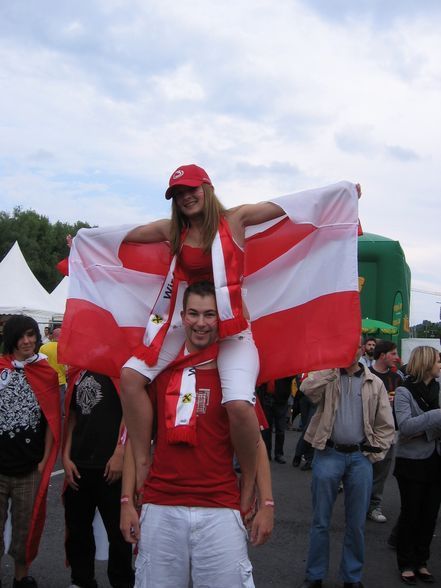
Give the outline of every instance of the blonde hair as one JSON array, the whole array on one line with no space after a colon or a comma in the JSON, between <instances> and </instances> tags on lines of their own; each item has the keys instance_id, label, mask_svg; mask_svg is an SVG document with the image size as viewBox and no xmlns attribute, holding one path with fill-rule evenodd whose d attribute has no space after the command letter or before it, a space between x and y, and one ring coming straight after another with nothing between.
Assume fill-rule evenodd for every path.
<instances>
[{"instance_id":1,"label":"blonde hair","mask_svg":"<svg viewBox=\"0 0 441 588\"><path fill-rule=\"evenodd\" d=\"M201 234L202 248L205 253L209 253L219 225L220 219L226 210L214 193L214 189L211 185L204 183L202 186L204 193L204 210L203 208L204 221L201 230ZM172 212L171 219L170 242L172 254L179 253L181 242L181 234L183 229L190 226L189 219L179 211L174 199L172 199Z\"/></svg>"},{"instance_id":2,"label":"blonde hair","mask_svg":"<svg viewBox=\"0 0 441 588\"><path fill-rule=\"evenodd\" d=\"M433 367L439 360L439 352L434 347L428 346L418 346L412 350L409 361L406 367L406 373L414 378L416 382L421 382L431 371Z\"/></svg>"}]
</instances>

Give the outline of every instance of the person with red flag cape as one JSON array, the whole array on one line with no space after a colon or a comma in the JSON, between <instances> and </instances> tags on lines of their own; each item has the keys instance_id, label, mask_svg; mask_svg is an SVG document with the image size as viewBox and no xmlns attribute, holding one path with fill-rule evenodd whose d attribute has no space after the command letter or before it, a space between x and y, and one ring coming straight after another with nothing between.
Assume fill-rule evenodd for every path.
<instances>
[{"instance_id":1,"label":"person with red flag cape","mask_svg":"<svg viewBox=\"0 0 441 588\"><path fill-rule=\"evenodd\" d=\"M150 437L151 410L145 388L175 357L183 341L179 320L183 292L187 284L204 278L214 281L219 312L220 351L218 361L224 402L230 419L232 441L243 472L241 508L245 513L251 502L255 475L258 429L253 407L256 378L265 381L308 370L345 364L354 352L360 327L356 248L358 225L356 185L345 182L256 204L244 205L226 210L216 197L211 180L205 170L193 164L179 167L171 176L165 198L172 199L172 219L156 221L145 226L81 230L74 240L69 262L71 286L60 345L64 362L116 376L121 364L121 397L126 422L135 455L138 485L145 479L148 463L143 462L144 449ZM339 351L329 353L329 341L342 332ZM80 335L93 343L87 354L81 353ZM293 337L300 342L292 345Z\"/></svg>"},{"instance_id":2,"label":"person with red flag cape","mask_svg":"<svg viewBox=\"0 0 441 588\"><path fill-rule=\"evenodd\" d=\"M12 526L12 538L9 553L15 561L14 588L37 588L37 581L28 574L30 565L36 556L45 521L47 489L59 446L61 423L57 374L49 364L45 356L36 352L42 341L37 323L33 318L23 315L14 315L6 321L3 332L5 354L0 359L0 555L4 552L3 533L8 501L11 500Z\"/></svg>"}]
</instances>

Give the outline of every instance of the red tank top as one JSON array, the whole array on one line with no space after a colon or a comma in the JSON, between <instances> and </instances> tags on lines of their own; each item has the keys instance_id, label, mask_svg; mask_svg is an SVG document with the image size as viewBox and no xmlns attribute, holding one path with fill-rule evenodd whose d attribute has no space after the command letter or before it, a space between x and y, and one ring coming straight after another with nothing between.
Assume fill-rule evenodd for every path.
<instances>
[{"instance_id":1,"label":"red tank top","mask_svg":"<svg viewBox=\"0 0 441 588\"><path fill-rule=\"evenodd\" d=\"M183 245L180 252L179 259L180 266L187 278L189 283L192 283L204 280L213 281L212 259L210 253L205 253L202 249L184 244Z\"/></svg>"},{"instance_id":2,"label":"red tank top","mask_svg":"<svg viewBox=\"0 0 441 588\"><path fill-rule=\"evenodd\" d=\"M200 248L183 244L179 256L179 261L180 267L183 272L188 283L191 284L200 281L207 280L213 282L214 280L213 275L212 260L211 253L206 253ZM241 275L243 275L244 251L234 242L236 252L240 265Z\"/></svg>"}]
</instances>

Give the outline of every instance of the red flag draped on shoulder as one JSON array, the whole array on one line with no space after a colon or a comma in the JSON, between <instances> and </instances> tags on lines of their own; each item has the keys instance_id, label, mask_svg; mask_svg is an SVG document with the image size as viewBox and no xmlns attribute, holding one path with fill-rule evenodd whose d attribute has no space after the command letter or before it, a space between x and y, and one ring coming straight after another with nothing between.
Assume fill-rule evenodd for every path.
<instances>
[{"instance_id":1,"label":"red flag draped on shoulder","mask_svg":"<svg viewBox=\"0 0 441 588\"><path fill-rule=\"evenodd\" d=\"M261 366L259 381L266 381L312 370L349 365L353 359L361 326L357 270L358 196L354 185L347 181L322 188L297 193L271 200L286 211L285 217L247 228L245 246L245 267L242 293L251 317L253 333L260 356ZM121 243L132 226L97 229L81 229L74 240L69 260L70 288L59 348L62 362L118 377L121 367L143 341L147 323L169 269L171 258L168 243L146 244ZM171 332L175 334L180 324L180 304L186 283L182 283L171 322Z\"/></svg>"}]
</instances>

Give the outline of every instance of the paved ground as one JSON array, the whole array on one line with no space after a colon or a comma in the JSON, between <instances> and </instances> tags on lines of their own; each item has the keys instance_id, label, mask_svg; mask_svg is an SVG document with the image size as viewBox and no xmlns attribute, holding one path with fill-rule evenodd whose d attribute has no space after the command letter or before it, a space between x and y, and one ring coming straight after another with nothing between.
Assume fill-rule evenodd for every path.
<instances>
[{"instance_id":1,"label":"paved ground","mask_svg":"<svg viewBox=\"0 0 441 588\"><path fill-rule=\"evenodd\" d=\"M274 494L277 505L275 530L268 544L259 548L250 548L256 587L296 588L303 580L311 513L309 488L311 473L292 468L290 464L299 433L288 431L286 437L286 455L289 461L286 465L272 464ZM366 561L363 582L366 588L393 588L403 586L398 577L394 553L385 543L399 511L399 497L395 480L391 476L386 485L383 510L390 520L385 524L379 524L368 521L366 528ZM40 588L66 588L70 583L70 575L64 564L63 540L64 536L63 510L60 499L62 475L52 477L48 506L48 517L39 555L32 568L32 572L38 580ZM344 495L339 495L334 514L331 535L331 568L329 577L324 584L325 588L333 588L342 584L338 579L338 568L344 523ZM431 570L441 580L440 538L437 533L432 544ZM11 585L12 570L10 557L3 557L3 588L7 588ZM97 562L97 579L101 588L109 587L105 572L105 562Z\"/></svg>"}]
</instances>

